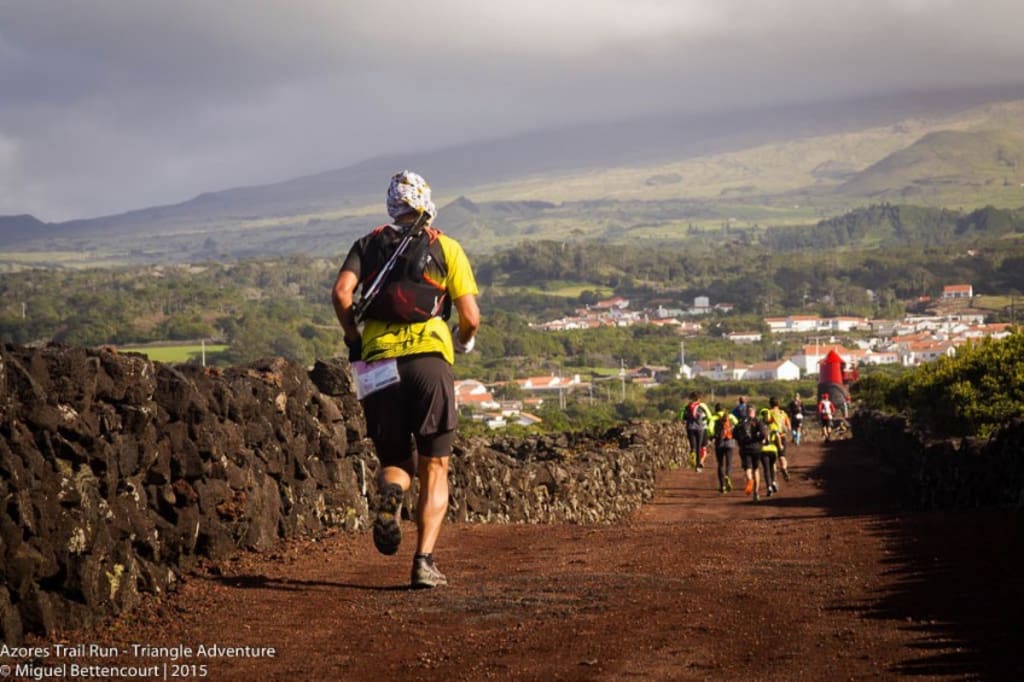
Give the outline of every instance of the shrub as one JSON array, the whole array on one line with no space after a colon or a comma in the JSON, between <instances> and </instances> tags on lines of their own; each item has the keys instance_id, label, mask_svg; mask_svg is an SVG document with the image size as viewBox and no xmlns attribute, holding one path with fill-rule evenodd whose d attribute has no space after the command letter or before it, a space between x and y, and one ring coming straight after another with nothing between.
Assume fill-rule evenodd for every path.
<instances>
[{"instance_id":1,"label":"shrub","mask_svg":"<svg viewBox=\"0 0 1024 682\"><path fill-rule=\"evenodd\" d=\"M882 376L867 378L857 383L857 395L867 407L889 411L901 411L909 414L913 423L937 436L965 437L969 436L988 437L1012 419L1024 416L1024 332L1016 329L1009 337L999 340L988 338L961 346L954 358L943 358L917 368L904 376L894 379Z\"/></svg>"}]
</instances>

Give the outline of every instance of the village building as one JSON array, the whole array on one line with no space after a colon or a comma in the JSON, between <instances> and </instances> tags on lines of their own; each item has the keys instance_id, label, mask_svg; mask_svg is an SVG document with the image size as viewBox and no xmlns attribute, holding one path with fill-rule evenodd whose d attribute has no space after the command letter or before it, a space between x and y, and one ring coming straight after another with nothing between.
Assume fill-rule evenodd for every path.
<instances>
[{"instance_id":1,"label":"village building","mask_svg":"<svg viewBox=\"0 0 1024 682\"><path fill-rule=\"evenodd\" d=\"M621 297L615 297L597 302L590 306L590 309L595 310L611 310L615 309L622 310L629 307L630 303L628 299Z\"/></svg>"},{"instance_id":2,"label":"village building","mask_svg":"<svg viewBox=\"0 0 1024 682\"><path fill-rule=\"evenodd\" d=\"M788 359L756 363L748 368L743 377L744 380L781 380L785 381L798 380L801 374L800 369L795 363Z\"/></svg>"},{"instance_id":3,"label":"village building","mask_svg":"<svg viewBox=\"0 0 1024 682\"><path fill-rule=\"evenodd\" d=\"M671 368L667 366L655 365L645 365L630 371L629 376L635 380L639 379L648 380L658 383L672 378L673 373Z\"/></svg>"},{"instance_id":4,"label":"village building","mask_svg":"<svg viewBox=\"0 0 1024 682\"><path fill-rule=\"evenodd\" d=\"M734 343L744 344L761 342L763 335L760 331L738 331L736 332L731 332L726 335L726 338Z\"/></svg>"},{"instance_id":5,"label":"village building","mask_svg":"<svg viewBox=\"0 0 1024 682\"><path fill-rule=\"evenodd\" d=\"M973 288L971 284L954 284L950 285L944 285L942 292L942 299L956 299L969 298L973 297Z\"/></svg>"},{"instance_id":6,"label":"village building","mask_svg":"<svg viewBox=\"0 0 1024 682\"><path fill-rule=\"evenodd\" d=\"M784 317L767 317L763 319L772 333L810 333L818 331L820 327L820 318L817 316L795 315Z\"/></svg>"},{"instance_id":7,"label":"village building","mask_svg":"<svg viewBox=\"0 0 1024 682\"><path fill-rule=\"evenodd\" d=\"M911 342L901 342L898 347L900 362L903 366L911 366L934 361L942 357L953 357L956 352L956 345L950 341L915 341Z\"/></svg>"},{"instance_id":8,"label":"village building","mask_svg":"<svg viewBox=\"0 0 1024 682\"><path fill-rule=\"evenodd\" d=\"M693 379L695 375L693 369L689 365L685 364L681 364L676 373L676 378L683 380L689 380Z\"/></svg>"},{"instance_id":9,"label":"village building","mask_svg":"<svg viewBox=\"0 0 1024 682\"><path fill-rule=\"evenodd\" d=\"M482 382L471 379L455 381L455 398L457 408L468 408L474 411L481 411L496 410L500 408L500 404L495 400L491 393Z\"/></svg>"},{"instance_id":10,"label":"village building","mask_svg":"<svg viewBox=\"0 0 1024 682\"><path fill-rule=\"evenodd\" d=\"M715 381L729 381L740 380L744 378L748 368L745 364L732 361L695 361L690 364L691 373L695 377L705 378Z\"/></svg>"},{"instance_id":11,"label":"village building","mask_svg":"<svg viewBox=\"0 0 1024 682\"><path fill-rule=\"evenodd\" d=\"M821 322L822 330L834 332L846 332L861 329L867 329L871 327L868 319L863 317L847 316L836 316L838 317L822 318Z\"/></svg>"},{"instance_id":12,"label":"village building","mask_svg":"<svg viewBox=\"0 0 1024 682\"><path fill-rule=\"evenodd\" d=\"M805 315L792 315L784 317L767 317L763 319L772 333L787 333L846 332L858 329L866 329L870 327L870 321L866 318L854 316L846 316L824 317Z\"/></svg>"},{"instance_id":13,"label":"village building","mask_svg":"<svg viewBox=\"0 0 1024 682\"><path fill-rule=\"evenodd\" d=\"M689 314L694 315L702 315L710 313L712 310L709 296L696 296L693 305L689 311Z\"/></svg>"},{"instance_id":14,"label":"village building","mask_svg":"<svg viewBox=\"0 0 1024 682\"><path fill-rule=\"evenodd\" d=\"M659 319L676 318L684 316L687 312L680 308L668 308L663 305L659 305L652 313L653 317Z\"/></svg>"},{"instance_id":15,"label":"village building","mask_svg":"<svg viewBox=\"0 0 1024 682\"><path fill-rule=\"evenodd\" d=\"M703 328L702 323L690 321L682 321L677 330L682 336L697 336L703 332Z\"/></svg>"},{"instance_id":16,"label":"village building","mask_svg":"<svg viewBox=\"0 0 1024 682\"><path fill-rule=\"evenodd\" d=\"M852 367L869 365L898 364L900 361L899 354L894 350L876 350L870 349L865 349L847 350L845 355L841 355L842 359Z\"/></svg>"},{"instance_id":17,"label":"village building","mask_svg":"<svg viewBox=\"0 0 1024 682\"><path fill-rule=\"evenodd\" d=\"M585 385L581 381L579 374L575 374L569 377L553 376L539 376L515 381L523 391L532 392L543 392L564 390Z\"/></svg>"},{"instance_id":18,"label":"village building","mask_svg":"<svg viewBox=\"0 0 1024 682\"><path fill-rule=\"evenodd\" d=\"M972 339L988 337L999 339L1008 337L1011 333L1013 325L1006 323L992 323L988 324L982 324L969 327L964 334L964 338Z\"/></svg>"},{"instance_id":19,"label":"village building","mask_svg":"<svg viewBox=\"0 0 1024 682\"><path fill-rule=\"evenodd\" d=\"M845 360L850 351L841 345L831 343L827 344L816 344L803 346L800 351L789 358L799 369L802 374L817 374L819 363L823 360L830 350L835 350L838 355Z\"/></svg>"}]
</instances>

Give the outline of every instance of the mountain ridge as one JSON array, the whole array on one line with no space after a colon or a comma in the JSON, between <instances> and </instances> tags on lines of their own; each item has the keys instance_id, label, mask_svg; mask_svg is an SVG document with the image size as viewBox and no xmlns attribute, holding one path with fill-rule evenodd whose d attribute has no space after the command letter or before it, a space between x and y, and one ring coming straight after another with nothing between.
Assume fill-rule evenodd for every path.
<instances>
[{"instance_id":1,"label":"mountain ridge","mask_svg":"<svg viewBox=\"0 0 1024 682\"><path fill-rule=\"evenodd\" d=\"M622 227L623 218L638 227L678 224L724 219L739 205L741 213L771 215L780 205L819 202L816 213L784 213L777 219L813 223L830 211L850 208L850 201L881 196L861 189L885 170L884 146L871 146L862 160L827 158L805 170L771 180L773 169L746 151L766 145L777 166L807 155L799 145L822 135L823 144L837 144L871 126L892 127L892 139L909 139L918 128L928 136L938 124L922 124L918 118L960 114L975 118L953 122L962 128L1006 114L1014 122L1024 117L1024 104L1005 99L1012 94L1024 98L1024 86L994 90L977 89L947 93L906 94L715 114L661 117L540 131L412 154L381 156L344 167L268 184L205 192L180 203L139 209L115 215L45 224L32 216L0 217L0 248L51 251L93 250L112 255L129 253L128 260L166 260L173 252L188 260L287 253L289 249L322 249L364 230L367 223L383 217L383 191L387 177L400 168L416 169L431 181L442 214L458 215L463 234L499 239L498 226L485 224L488 213L527 223L538 215L559 214L551 223L522 224L522 234L546 234L552 225L579 221L591 236ZM682 162L718 169L697 193L694 174L656 165ZM617 194L628 202L619 208L620 217L598 215ZM555 210L568 202L577 213Z\"/></svg>"},{"instance_id":2,"label":"mountain ridge","mask_svg":"<svg viewBox=\"0 0 1024 682\"><path fill-rule=\"evenodd\" d=\"M1002 182L1021 185L1024 181L1024 136L1010 131L983 130L975 131L944 130L929 133L908 147L887 156L843 183L837 190L847 195L877 198L906 198L927 193L927 186L953 182L968 183L983 183Z\"/></svg>"}]
</instances>

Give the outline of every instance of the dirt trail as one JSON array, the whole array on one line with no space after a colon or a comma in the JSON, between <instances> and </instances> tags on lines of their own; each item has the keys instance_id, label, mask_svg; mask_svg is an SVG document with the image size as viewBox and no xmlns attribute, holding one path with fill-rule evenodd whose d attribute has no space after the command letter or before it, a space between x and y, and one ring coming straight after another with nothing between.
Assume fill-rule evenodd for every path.
<instances>
[{"instance_id":1,"label":"dirt trail","mask_svg":"<svg viewBox=\"0 0 1024 682\"><path fill-rule=\"evenodd\" d=\"M1024 679L1015 651L1022 642L1020 554L1007 551L1011 514L997 511L952 515L902 514L886 502L877 468L851 441L829 445L806 444L792 451L793 480L775 497L755 505L741 491L720 497L712 470L666 472L655 500L626 522L609 526L446 526L436 556L452 585L427 592L406 589L412 548L408 541L395 558L377 555L368 534L294 543L267 555L246 555L224 565L219 576L191 577L176 595L88 640L127 643L276 647L274 658L216 658L205 661L211 679L531 679L615 680L632 679L865 679L917 675L935 679Z\"/></svg>"}]
</instances>

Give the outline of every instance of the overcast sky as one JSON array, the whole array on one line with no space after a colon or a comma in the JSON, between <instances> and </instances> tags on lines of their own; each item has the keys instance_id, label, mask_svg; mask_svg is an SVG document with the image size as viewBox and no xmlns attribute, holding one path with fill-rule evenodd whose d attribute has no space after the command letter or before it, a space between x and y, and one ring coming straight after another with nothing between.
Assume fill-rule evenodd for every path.
<instances>
[{"instance_id":1,"label":"overcast sky","mask_svg":"<svg viewBox=\"0 0 1024 682\"><path fill-rule=\"evenodd\" d=\"M1024 81L1024 2L1017 0L518 0L511 2L471 0L0 0L0 214L31 213L47 221L99 215L188 199L197 193L279 180L340 167L384 153L437 148L453 143L585 120L607 120L663 112L703 110L870 93Z\"/></svg>"}]
</instances>

